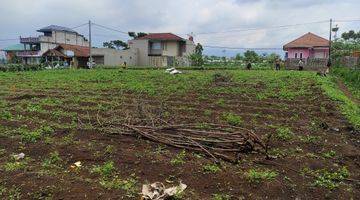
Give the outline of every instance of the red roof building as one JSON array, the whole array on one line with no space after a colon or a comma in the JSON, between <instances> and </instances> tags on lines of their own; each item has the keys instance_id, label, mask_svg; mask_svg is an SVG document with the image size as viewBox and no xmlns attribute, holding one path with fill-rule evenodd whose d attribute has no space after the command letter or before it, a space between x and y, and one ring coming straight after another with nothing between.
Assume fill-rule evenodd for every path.
<instances>
[{"instance_id":1,"label":"red roof building","mask_svg":"<svg viewBox=\"0 0 360 200\"><path fill-rule=\"evenodd\" d=\"M137 38L137 40L145 39L152 40L170 41L184 41L186 40L172 33L151 33L142 37Z\"/></svg>"},{"instance_id":2,"label":"red roof building","mask_svg":"<svg viewBox=\"0 0 360 200\"><path fill-rule=\"evenodd\" d=\"M283 48L286 52L286 58L296 58L300 59L315 58L328 58L329 48L329 40L326 39L314 34L310 32L286 44Z\"/></svg>"}]
</instances>

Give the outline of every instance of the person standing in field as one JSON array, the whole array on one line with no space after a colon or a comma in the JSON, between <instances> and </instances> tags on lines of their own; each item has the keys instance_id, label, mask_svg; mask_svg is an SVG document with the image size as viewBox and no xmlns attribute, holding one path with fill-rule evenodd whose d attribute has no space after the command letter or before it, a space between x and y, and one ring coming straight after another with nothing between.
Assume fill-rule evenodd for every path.
<instances>
[{"instance_id":1,"label":"person standing in field","mask_svg":"<svg viewBox=\"0 0 360 200\"><path fill-rule=\"evenodd\" d=\"M299 71L303 71L304 67L304 63L301 58L298 64L298 67Z\"/></svg>"},{"instance_id":2,"label":"person standing in field","mask_svg":"<svg viewBox=\"0 0 360 200\"><path fill-rule=\"evenodd\" d=\"M247 67L246 66L247 70L251 70L252 67L251 62L248 62Z\"/></svg>"},{"instance_id":3,"label":"person standing in field","mask_svg":"<svg viewBox=\"0 0 360 200\"><path fill-rule=\"evenodd\" d=\"M280 70L280 60L278 59L276 59L275 64L275 70L278 70L276 71Z\"/></svg>"}]
</instances>

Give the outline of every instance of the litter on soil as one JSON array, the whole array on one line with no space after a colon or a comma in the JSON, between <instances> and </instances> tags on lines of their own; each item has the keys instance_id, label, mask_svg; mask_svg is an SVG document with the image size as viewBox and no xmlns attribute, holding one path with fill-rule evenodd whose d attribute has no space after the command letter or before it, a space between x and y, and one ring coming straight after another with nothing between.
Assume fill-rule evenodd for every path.
<instances>
[{"instance_id":1,"label":"litter on soil","mask_svg":"<svg viewBox=\"0 0 360 200\"><path fill-rule=\"evenodd\" d=\"M165 200L169 198L179 194L183 192L187 187L188 186L180 182L181 183L177 186L172 187L168 188L165 188L164 184L160 182L156 182L151 184L146 184L142 186L142 200Z\"/></svg>"}]
</instances>

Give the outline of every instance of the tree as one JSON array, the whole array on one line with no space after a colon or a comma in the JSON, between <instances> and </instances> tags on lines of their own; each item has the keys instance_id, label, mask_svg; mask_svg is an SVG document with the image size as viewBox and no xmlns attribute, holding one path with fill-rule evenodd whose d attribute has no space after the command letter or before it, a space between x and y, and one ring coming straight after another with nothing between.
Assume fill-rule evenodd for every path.
<instances>
[{"instance_id":1,"label":"tree","mask_svg":"<svg viewBox=\"0 0 360 200\"><path fill-rule=\"evenodd\" d=\"M134 33L136 32L128 32L128 35L134 39L146 36L147 35L149 34L142 32Z\"/></svg>"},{"instance_id":2,"label":"tree","mask_svg":"<svg viewBox=\"0 0 360 200\"><path fill-rule=\"evenodd\" d=\"M271 64L277 62L275 61L281 57L279 55L275 53L270 53L272 54L267 55L265 58L267 62Z\"/></svg>"},{"instance_id":3,"label":"tree","mask_svg":"<svg viewBox=\"0 0 360 200\"><path fill-rule=\"evenodd\" d=\"M117 49L123 48L124 50L129 49L129 47L127 43L120 40L114 40L116 41L112 41L114 45Z\"/></svg>"},{"instance_id":4,"label":"tree","mask_svg":"<svg viewBox=\"0 0 360 200\"><path fill-rule=\"evenodd\" d=\"M237 61L242 60L245 58L239 53L237 53L235 57L235 60L239 60Z\"/></svg>"},{"instance_id":5,"label":"tree","mask_svg":"<svg viewBox=\"0 0 360 200\"><path fill-rule=\"evenodd\" d=\"M111 42L104 42L103 45L103 47L108 48L115 49L114 44Z\"/></svg>"},{"instance_id":6,"label":"tree","mask_svg":"<svg viewBox=\"0 0 360 200\"><path fill-rule=\"evenodd\" d=\"M342 38L345 40L352 40L350 39L356 40L360 39L360 31L356 33L354 30L350 30L349 32L345 32L342 34Z\"/></svg>"},{"instance_id":7,"label":"tree","mask_svg":"<svg viewBox=\"0 0 360 200\"><path fill-rule=\"evenodd\" d=\"M108 42L104 42L103 45L104 47L109 48L116 49L120 50L122 48L124 50L129 49L129 48L128 44L120 40L115 40Z\"/></svg>"},{"instance_id":8,"label":"tree","mask_svg":"<svg viewBox=\"0 0 360 200\"><path fill-rule=\"evenodd\" d=\"M203 55L202 54L203 52L203 48L201 44L199 43L198 43L195 48L195 54Z\"/></svg>"},{"instance_id":9,"label":"tree","mask_svg":"<svg viewBox=\"0 0 360 200\"><path fill-rule=\"evenodd\" d=\"M260 59L258 54L254 51L247 50L244 54L245 60L245 61L254 63L255 62L259 61L259 59Z\"/></svg>"},{"instance_id":10,"label":"tree","mask_svg":"<svg viewBox=\"0 0 360 200\"><path fill-rule=\"evenodd\" d=\"M189 56L190 61L193 66L203 66L204 64L204 59L202 53L203 55L203 48L201 44L199 43L198 43L195 48L195 49L194 53Z\"/></svg>"}]
</instances>

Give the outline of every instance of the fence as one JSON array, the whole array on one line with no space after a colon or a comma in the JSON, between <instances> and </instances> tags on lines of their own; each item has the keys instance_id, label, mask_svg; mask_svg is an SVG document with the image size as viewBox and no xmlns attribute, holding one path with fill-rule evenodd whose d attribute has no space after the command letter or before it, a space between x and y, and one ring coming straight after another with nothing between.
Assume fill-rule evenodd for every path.
<instances>
[{"instance_id":1,"label":"fence","mask_svg":"<svg viewBox=\"0 0 360 200\"><path fill-rule=\"evenodd\" d=\"M345 67L352 69L359 70L360 70L360 58L358 57L354 57L346 56L342 58L341 57L339 65Z\"/></svg>"},{"instance_id":2,"label":"fence","mask_svg":"<svg viewBox=\"0 0 360 200\"><path fill-rule=\"evenodd\" d=\"M303 59L303 64L304 70L313 71L318 71L326 69L328 59L320 58L309 58L307 59ZM292 59L287 59L285 62L285 69L290 70L297 70L299 69L299 65L300 59L296 59L290 58Z\"/></svg>"}]
</instances>

